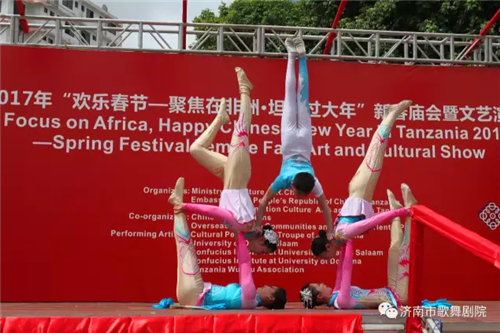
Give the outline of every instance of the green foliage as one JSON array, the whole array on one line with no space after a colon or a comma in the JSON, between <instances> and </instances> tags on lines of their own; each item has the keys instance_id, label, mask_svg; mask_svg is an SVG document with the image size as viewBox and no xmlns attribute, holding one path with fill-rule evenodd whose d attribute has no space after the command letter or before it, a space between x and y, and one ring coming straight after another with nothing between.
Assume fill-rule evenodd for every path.
<instances>
[{"instance_id":1,"label":"green foliage","mask_svg":"<svg viewBox=\"0 0 500 333\"><path fill-rule=\"evenodd\" d=\"M348 29L407 31L453 33L478 34L482 28L500 7L500 1L464 0L445 1L441 0L413 1L394 0L364 1L352 1L348 2L339 24L339 28ZM222 3L219 7L217 14L207 9L202 12L194 21L200 23L216 23L254 25L299 26L310 27L330 27L336 13L340 1L328 0L301 0L297 1L285 0L236 0L229 5ZM216 50L216 35L205 41L201 49L210 50ZM232 42L225 38L224 43L224 50L238 50ZM489 33L500 35L500 24L496 24ZM242 39L248 47L252 50L252 37ZM271 42L266 42L266 51L274 47ZM235 44L240 42L233 37ZM275 45L283 47L277 44L275 39Z\"/></svg>"}]
</instances>

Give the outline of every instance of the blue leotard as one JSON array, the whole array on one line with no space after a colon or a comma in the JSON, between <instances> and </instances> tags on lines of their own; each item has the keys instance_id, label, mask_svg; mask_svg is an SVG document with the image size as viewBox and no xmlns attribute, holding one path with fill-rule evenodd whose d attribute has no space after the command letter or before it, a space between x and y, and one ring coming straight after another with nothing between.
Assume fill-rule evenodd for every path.
<instances>
[{"instance_id":1,"label":"blue leotard","mask_svg":"<svg viewBox=\"0 0 500 333\"><path fill-rule=\"evenodd\" d=\"M385 301L389 301L394 307L398 308L398 302L391 289L387 288L373 289L362 289L355 286L350 286L350 294L353 299L356 300L356 305L353 307L356 309L366 309L372 307L363 305L363 301L371 303L377 303L377 305ZM335 301L338 296L339 291L335 291L332 295L330 300L327 305L329 307L335 307ZM378 293L380 301L371 300L371 301L366 300L367 296L374 293Z\"/></svg>"},{"instance_id":2,"label":"blue leotard","mask_svg":"<svg viewBox=\"0 0 500 333\"><path fill-rule=\"evenodd\" d=\"M314 176L315 176L313 167L309 161L305 161L293 158L283 161L280 172L278 176L271 185L271 187L276 194L282 189L288 189L292 188L291 184L296 174L303 172L307 172Z\"/></svg>"},{"instance_id":3,"label":"blue leotard","mask_svg":"<svg viewBox=\"0 0 500 333\"><path fill-rule=\"evenodd\" d=\"M211 289L205 294L203 301L203 306L208 306L212 305L223 304L226 309L242 309L242 289L240 285L235 283L225 286L212 285ZM258 294L256 296L256 307L263 305Z\"/></svg>"}]
</instances>

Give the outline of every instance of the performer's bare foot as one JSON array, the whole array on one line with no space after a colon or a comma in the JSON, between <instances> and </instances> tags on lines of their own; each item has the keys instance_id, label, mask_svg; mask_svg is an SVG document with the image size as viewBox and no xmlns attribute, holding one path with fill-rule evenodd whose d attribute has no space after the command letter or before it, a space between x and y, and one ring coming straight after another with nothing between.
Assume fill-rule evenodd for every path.
<instances>
[{"instance_id":1,"label":"performer's bare foot","mask_svg":"<svg viewBox=\"0 0 500 333\"><path fill-rule=\"evenodd\" d=\"M238 84L239 82L240 93L244 93L249 94L252 89L253 89L253 85L251 83L248 79L243 69L239 67L236 67L235 70L237 74Z\"/></svg>"},{"instance_id":2,"label":"performer's bare foot","mask_svg":"<svg viewBox=\"0 0 500 333\"><path fill-rule=\"evenodd\" d=\"M407 184L403 183L402 185L401 183L401 189L405 208L409 208L413 205L417 205L417 201L413 195L411 190L409 186Z\"/></svg>"},{"instance_id":3,"label":"performer's bare foot","mask_svg":"<svg viewBox=\"0 0 500 333\"><path fill-rule=\"evenodd\" d=\"M389 201L389 206L391 210L393 210L403 208L402 204L398 201L392 191L388 190L387 189L387 193Z\"/></svg>"},{"instance_id":4,"label":"performer's bare foot","mask_svg":"<svg viewBox=\"0 0 500 333\"><path fill-rule=\"evenodd\" d=\"M297 50L294 42L294 38L287 38L285 41L285 45L288 53L292 55L296 55L297 54Z\"/></svg>"},{"instance_id":5,"label":"performer's bare foot","mask_svg":"<svg viewBox=\"0 0 500 333\"><path fill-rule=\"evenodd\" d=\"M177 181L174 190L167 201L174 206L182 204L183 199L184 179L183 177L179 177Z\"/></svg>"},{"instance_id":6,"label":"performer's bare foot","mask_svg":"<svg viewBox=\"0 0 500 333\"><path fill-rule=\"evenodd\" d=\"M228 113L227 112L227 102L225 98L222 98L219 107L219 112L218 110L217 118L219 118L223 126L229 123L230 122L230 118Z\"/></svg>"},{"instance_id":7,"label":"performer's bare foot","mask_svg":"<svg viewBox=\"0 0 500 333\"><path fill-rule=\"evenodd\" d=\"M397 118L403 112L412 104L412 101L410 100L404 100L400 102L401 103L391 105L389 106L387 115L389 116L392 115Z\"/></svg>"},{"instance_id":8,"label":"performer's bare foot","mask_svg":"<svg viewBox=\"0 0 500 333\"><path fill-rule=\"evenodd\" d=\"M295 46L295 47L299 56L303 58L306 54L306 50L304 42L301 37L297 37L293 39Z\"/></svg>"}]
</instances>

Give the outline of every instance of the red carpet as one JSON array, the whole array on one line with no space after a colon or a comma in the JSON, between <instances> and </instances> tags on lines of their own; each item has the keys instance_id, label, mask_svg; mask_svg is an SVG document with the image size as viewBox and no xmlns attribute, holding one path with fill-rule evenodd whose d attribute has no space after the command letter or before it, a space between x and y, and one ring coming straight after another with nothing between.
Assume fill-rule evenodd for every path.
<instances>
[{"instance_id":1,"label":"red carpet","mask_svg":"<svg viewBox=\"0 0 500 333\"><path fill-rule=\"evenodd\" d=\"M293 314L212 314L208 315L182 316L124 317L51 317L47 318L19 317L0 318L0 332L5 333L113 333L185 333L189 332L204 333L289 333L299 332L304 333L328 332L357 333L363 332L361 314L332 314L328 315L320 314L305 314L301 315Z\"/></svg>"}]
</instances>

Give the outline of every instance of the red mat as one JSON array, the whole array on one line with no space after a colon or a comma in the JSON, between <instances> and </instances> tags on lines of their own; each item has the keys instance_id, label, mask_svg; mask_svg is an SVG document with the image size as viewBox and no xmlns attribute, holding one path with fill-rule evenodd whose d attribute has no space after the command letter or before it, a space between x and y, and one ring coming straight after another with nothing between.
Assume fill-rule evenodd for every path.
<instances>
[{"instance_id":1,"label":"red mat","mask_svg":"<svg viewBox=\"0 0 500 333\"><path fill-rule=\"evenodd\" d=\"M302 315L292 314L274 314L270 315L262 314L218 314L214 315L179 316L125 317L47 317L43 318L29 317L12 317L0 318L0 332L5 333L150 333L248 333L313 333L327 332L358 333L363 332L361 314L332 314L328 315L320 314L306 314Z\"/></svg>"}]
</instances>

